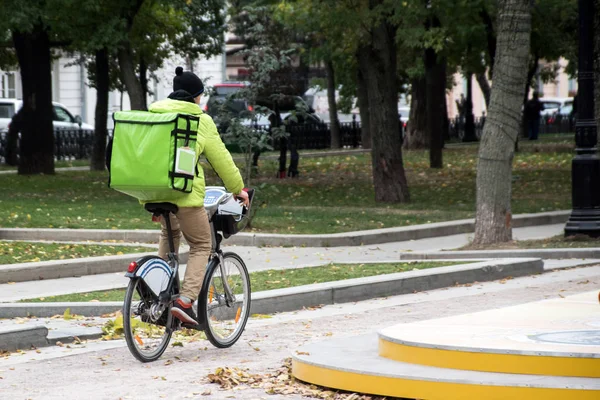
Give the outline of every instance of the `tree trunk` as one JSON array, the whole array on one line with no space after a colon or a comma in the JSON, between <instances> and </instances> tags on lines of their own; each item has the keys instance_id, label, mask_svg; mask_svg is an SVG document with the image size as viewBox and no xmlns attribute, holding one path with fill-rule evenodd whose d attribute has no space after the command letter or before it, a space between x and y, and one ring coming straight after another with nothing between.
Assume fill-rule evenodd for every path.
<instances>
[{"instance_id":1,"label":"tree trunk","mask_svg":"<svg viewBox=\"0 0 600 400\"><path fill-rule=\"evenodd\" d=\"M443 162L442 147L443 139L443 132L444 126L443 121L443 117L445 97L445 83L446 75L445 60L437 56L433 48L428 48L425 52L425 68L426 92L425 96L426 100L426 129L429 142L430 168L443 168ZM435 25L439 26L439 23Z\"/></svg>"},{"instance_id":2,"label":"tree trunk","mask_svg":"<svg viewBox=\"0 0 600 400\"><path fill-rule=\"evenodd\" d=\"M490 105L491 91L491 87L485 72L480 72L476 74L475 75L476 79L481 90L483 94L486 105L486 107L488 110Z\"/></svg>"},{"instance_id":3,"label":"tree trunk","mask_svg":"<svg viewBox=\"0 0 600 400\"><path fill-rule=\"evenodd\" d=\"M465 120L464 131L464 136L463 141L468 142L477 141L475 130L475 126L473 110L472 91L472 73L467 72L465 77L467 82L467 93L466 100L464 104L464 116Z\"/></svg>"},{"instance_id":4,"label":"tree trunk","mask_svg":"<svg viewBox=\"0 0 600 400\"><path fill-rule=\"evenodd\" d=\"M13 41L17 56L21 73L23 89L23 106L22 123L20 127L21 134L20 147L19 174L54 174L54 143L53 122L50 42L46 29L40 25L35 25L31 33L13 32Z\"/></svg>"},{"instance_id":5,"label":"tree trunk","mask_svg":"<svg viewBox=\"0 0 600 400\"><path fill-rule=\"evenodd\" d=\"M407 182L403 165L400 130L397 107L398 99L397 73L395 36L396 30L384 20L373 27L370 34L370 44L368 54L368 66L367 73L370 119L372 139L372 155L373 177L376 202L408 202L410 199ZM369 5L371 9L380 5L384 0L370 0Z\"/></svg>"},{"instance_id":6,"label":"tree trunk","mask_svg":"<svg viewBox=\"0 0 600 400\"><path fill-rule=\"evenodd\" d=\"M595 35L593 36L596 38L595 43L594 49L595 71L595 117L597 121L598 127L598 131L600 131L600 38L600 16L600 0L594 0L595 15L594 28Z\"/></svg>"},{"instance_id":7,"label":"tree trunk","mask_svg":"<svg viewBox=\"0 0 600 400\"><path fill-rule=\"evenodd\" d=\"M493 67L495 63L495 60L497 44L496 33L494 29L492 18L484 7L480 12L480 16L485 26L486 34L487 47L489 59L489 76L493 81ZM489 98L487 98L486 102L489 108ZM483 76L485 77L485 72Z\"/></svg>"},{"instance_id":8,"label":"tree trunk","mask_svg":"<svg viewBox=\"0 0 600 400\"><path fill-rule=\"evenodd\" d=\"M529 0L500 0L497 51L494 69L494 89L492 93L491 104L479 150L476 185L477 191L477 203L474 244L488 244L508 241L512 240L511 188L512 172L511 168L514 152L514 145L518 135L523 92L527 77L527 67L530 48L531 12Z\"/></svg>"},{"instance_id":9,"label":"tree trunk","mask_svg":"<svg viewBox=\"0 0 600 400\"><path fill-rule=\"evenodd\" d=\"M331 148L336 149L341 148L341 138L339 121L335 96L336 87L333 62L331 60L327 60L325 64L326 65L327 81L327 93L330 119L331 141Z\"/></svg>"},{"instance_id":10,"label":"tree trunk","mask_svg":"<svg viewBox=\"0 0 600 400\"><path fill-rule=\"evenodd\" d=\"M411 104L409 118L404 137L403 145L405 149L425 149L429 147L430 140L427 134L427 120L426 81L425 76L412 79L411 88Z\"/></svg>"},{"instance_id":11,"label":"tree trunk","mask_svg":"<svg viewBox=\"0 0 600 400\"><path fill-rule=\"evenodd\" d=\"M107 128L109 90L109 65L108 50L105 48L96 51L95 57L97 101L95 111L95 124L93 148L90 169L93 170L103 171L105 169Z\"/></svg>"},{"instance_id":12,"label":"tree trunk","mask_svg":"<svg viewBox=\"0 0 600 400\"><path fill-rule=\"evenodd\" d=\"M142 93L143 105L144 109L147 109L147 96L149 92L148 87L148 79L147 75L148 69L147 65L142 56L139 65L139 76L140 84L142 89Z\"/></svg>"},{"instance_id":13,"label":"tree trunk","mask_svg":"<svg viewBox=\"0 0 600 400\"><path fill-rule=\"evenodd\" d=\"M369 89L367 80L368 60L367 53L368 49L364 47L360 47L356 54L358 62L357 75L357 83L358 89L357 98L361 120L361 143L363 149L369 149L372 147L372 143L370 127L370 116L368 94Z\"/></svg>"},{"instance_id":14,"label":"tree trunk","mask_svg":"<svg viewBox=\"0 0 600 400\"><path fill-rule=\"evenodd\" d=\"M132 110L146 110L144 96L142 86L135 72L135 65L133 59L133 55L129 41L124 41L119 49L117 54L118 56L119 67L122 75L122 79L128 93Z\"/></svg>"}]
</instances>

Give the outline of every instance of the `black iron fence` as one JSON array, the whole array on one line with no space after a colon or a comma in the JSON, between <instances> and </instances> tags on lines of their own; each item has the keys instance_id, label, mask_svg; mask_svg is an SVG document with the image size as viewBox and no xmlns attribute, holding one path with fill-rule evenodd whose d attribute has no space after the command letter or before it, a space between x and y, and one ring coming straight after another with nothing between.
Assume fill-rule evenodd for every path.
<instances>
[{"instance_id":1,"label":"black iron fence","mask_svg":"<svg viewBox=\"0 0 600 400\"><path fill-rule=\"evenodd\" d=\"M555 115L550 116L544 116L540 117L539 135L548 134L573 133L575 132L575 118L567 116ZM465 122L464 118L457 117L455 118L449 119L449 129L448 138L451 140L455 140L462 141L469 138L465 138ZM486 117L482 115L482 117L475 118L475 135L477 140L480 140L482 135ZM526 131L523 135L527 135Z\"/></svg>"},{"instance_id":2,"label":"black iron fence","mask_svg":"<svg viewBox=\"0 0 600 400\"><path fill-rule=\"evenodd\" d=\"M55 160L74 160L90 158L93 146L93 131L87 130L73 129L75 130L55 130ZM288 145L293 145L297 150L310 149L325 149L330 147L331 141L331 127L329 123L300 123L286 125L286 129L289 134ZM540 122L539 134L573 133L575 128L575 119L569 117L543 116ZM357 148L361 146L361 122L354 119L353 121L340 123L341 145L345 148ZM458 117L450 119L448 124L449 130L445 136L447 140L458 141L465 140L465 120ZM7 141L7 132L0 132L0 163L5 163ZM478 141L481 137L486 117L477 117L475 121L475 134ZM260 130L270 130L268 125L253 127ZM273 143L273 147L279 150L279 141ZM400 136L404 128L402 122ZM113 133L109 130L109 136Z\"/></svg>"},{"instance_id":3,"label":"black iron fence","mask_svg":"<svg viewBox=\"0 0 600 400\"><path fill-rule=\"evenodd\" d=\"M55 160L72 160L87 159L91 156L93 144L94 131L90 130L76 129L72 130L64 129L54 130L55 142L55 147L54 152ZM4 131L0 133L0 163L4 163L7 151L7 132ZM17 141L17 155L19 144Z\"/></svg>"},{"instance_id":4,"label":"black iron fence","mask_svg":"<svg viewBox=\"0 0 600 400\"><path fill-rule=\"evenodd\" d=\"M292 124L286 125L286 130L289 135L288 142L294 145L298 150L309 149L323 149L330 148L331 144L331 123L313 123L311 124ZM360 122L355 121L340 123L340 138L342 147L347 148L358 148L361 144L361 126ZM278 143L274 147L278 148Z\"/></svg>"},{"instance_id":5,"label":"black iron fence","mask_svg":"<svg viewBox=\"0 0 600 400\"><path fill-rule=\"evenodd\" d=\"M91 157L93 147L94 131L90 130L59 130L55 132L55 158L58 160L72 160L87 159Z\"/></svg>"},{"instance_id":6,"label":"black iron fence","mask_svg":"<svg viewBox=\"0 0 600 400\"><path fill-rule=\"evenodd\" d=\"M448 139L458 139L459 141L468 140L470 139L465 136L465 119L460 117L459 117L449 119L449 125ZM475 132L475 139L479 140L483 133L483 129L485 122L486 116L474 118Z\"/></svg>"}]
</instances>

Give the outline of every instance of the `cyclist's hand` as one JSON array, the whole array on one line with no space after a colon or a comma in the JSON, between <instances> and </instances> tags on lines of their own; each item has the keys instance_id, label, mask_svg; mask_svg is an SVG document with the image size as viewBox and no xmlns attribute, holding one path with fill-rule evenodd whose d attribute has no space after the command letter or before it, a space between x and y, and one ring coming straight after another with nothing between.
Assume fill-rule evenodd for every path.
<instances>
[{"instance_id":1,"label":"cyclist's hand","mask_svg":"<svg viewBox=\"0 0 600 400\"><path fill-rule=\"evenodd\" d=\"M249 206L249 200L248 193L242 190L239 194L235 195L235 198L238 200L242 200L243 203L245 207Z\"/></svg>"}]
</instances>

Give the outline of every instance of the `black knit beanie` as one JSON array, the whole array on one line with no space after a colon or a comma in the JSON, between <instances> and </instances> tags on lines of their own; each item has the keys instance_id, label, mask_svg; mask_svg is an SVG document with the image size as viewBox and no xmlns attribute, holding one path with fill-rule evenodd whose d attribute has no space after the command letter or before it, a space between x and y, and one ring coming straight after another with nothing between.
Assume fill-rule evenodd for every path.
<instances>
[{"instance_id":1,"label":"black knit beanie","mask_svg":"<svg viewBox=\"0 0 600 400\"><path fill-rule=\"evenodd\" d=\"M173 91L184 90L192 95L193 99L204 92L204 86L200 78L192 72L188 71L184 72L182 67L178 66L175 71L176 75L173 80Z\"/></svg>"}]
</instances>

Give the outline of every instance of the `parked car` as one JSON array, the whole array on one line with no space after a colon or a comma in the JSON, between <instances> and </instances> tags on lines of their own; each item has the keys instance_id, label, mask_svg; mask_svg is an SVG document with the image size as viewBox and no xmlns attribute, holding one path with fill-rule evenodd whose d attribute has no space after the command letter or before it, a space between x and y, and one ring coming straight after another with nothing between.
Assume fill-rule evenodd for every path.
<instances>
[{"instance_id":1,"label":"parked car","mask_svg":"<svg viewBox=\"0 0 600 400\"><path fill-rule=\"evenodd\" d=\"M81 116L73 116L71 112L63 105L59 103L53 102L53 123L54 129L60 129L67 130L75 129L94 130L94 126L81 122ZM22 106L23 102L18 99L8 99L0 99L0 131L7 131L13 116Z\"/></svg>"},{"instance_id":2,"label":"parked car","mask_svg":"<svg viewBox=\"0 0 600 400\"><path fill-rule=\"evenodd\" d=\"M214 85L204 109L214 120L220 132L224 132L228 126L228 118L235 117L241 118L242 125L253 125L266 126L270 125L269 115L255 112L253 120L247 117L250 113L255 110L256 104L250 104L245 98L232 98L232 96L248 86L248 82L227 82ZM300 96L285 96L279 103L279 107L280 115L284 123L292 122L293 118L294 110L303 109L307 110L306 118L298 118L299 122L306 123L322 123L322 121L306 103ZM221 111L223 107L229 115L223 116Z\"/></svg>"},{"instance_id":3,"label":"parked car","mask_svg":"<svg viewBox=\"0 0 600 400\"><path fill-rule=\"evenodd\" d=\"M558 112L561 108L567 105L572 105L574 99L571 97L562 98L552 97L545 97L538 99L544 107L540 114L543 116L549 116L553 114Z\"/></svg>"},{"instance_id":4,"label":"parked car","mask_svg":"<svg viewBox=\"0 0 600 400\"><path fill-rule=\"evenodd\" d=\"M553 125L560 126L560 132L572 132L574 128L575 124L575 115L573 115L573 103L567 103L550 115L545 117L547 125Z\"/></svg>"}]
</instances>

